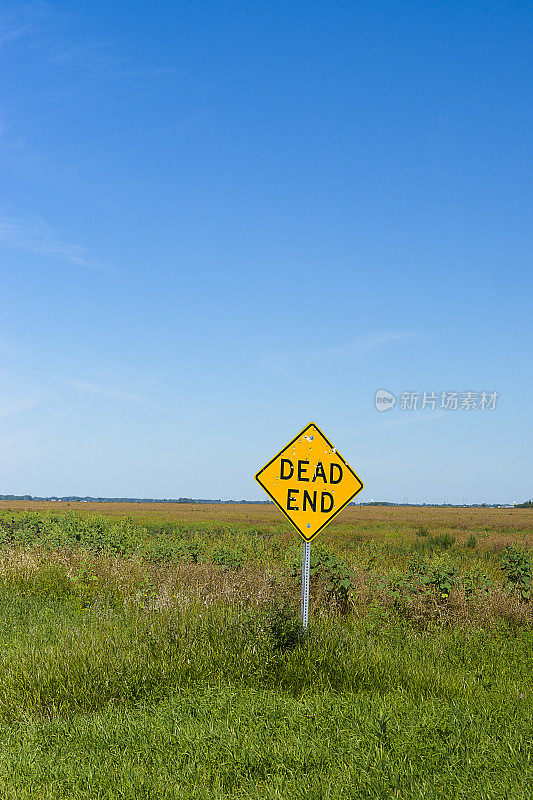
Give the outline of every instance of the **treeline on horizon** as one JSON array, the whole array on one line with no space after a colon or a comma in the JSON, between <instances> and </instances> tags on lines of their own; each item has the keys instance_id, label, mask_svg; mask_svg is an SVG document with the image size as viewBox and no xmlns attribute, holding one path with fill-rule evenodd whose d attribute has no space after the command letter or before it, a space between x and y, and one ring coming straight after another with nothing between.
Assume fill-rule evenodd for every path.
<instances>
[{"instance_id":1,"label":"treeline on horizon","mask_svg":"<svg viewBox=\"0 0 533 800\"><path fill-rule=\"evenodd\" d=\"M57 496L41 496L0 494L0 501L22 501L45 502L49 501L66 502L130 503L141 503L202 504L273 504L271 500L231 500L188 498L143 498L127 497ZM475 508L479 507L488 508L512 507L502 503L424 503L398 503L386 501L372 501L368 502L353 502L348 505L369 506L406 507L466 507ZM511 506L517 508L533 508L533 500L528 500L522 503Z\"/></svg>"},{"instance_id":2,"label":"treeline on horizon","mask_svg":"<svg viewBox=\"0 0 533 800\"><path fill-rule=\"evenodd\" d=\"M255 501L245 500L195 499L197 498L181 498L175 499L119 497L65 496L61 497L55 496L45 496L47 497L25 495L21 496L0 494L0 500L5 501L63 501L75 502L144 503L209 504L240 503L238 504L262 504L273 502L269 500L259 500Z\"/></svg>"}]
</instances>

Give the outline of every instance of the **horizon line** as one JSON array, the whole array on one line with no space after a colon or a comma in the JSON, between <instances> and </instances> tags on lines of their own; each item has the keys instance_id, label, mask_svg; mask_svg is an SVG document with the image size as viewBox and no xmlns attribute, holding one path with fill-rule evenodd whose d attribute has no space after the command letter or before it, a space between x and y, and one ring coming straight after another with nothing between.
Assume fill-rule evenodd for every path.
<instances>
[{"instance_id":1,"label":"horizon line","mask_svg":"<svg viewBox=\"0 0 533 800\"><path fill-rule=\"evenodd\" d=\"M275 505L270 499L252 500L189 498L185 497L179 498L155 498L121 497L67 496L43 496L0 494L0 501L5 502L15 501L38 502L87 502L110 503L157 503L180 504L263 504ZM513 508L522 504L496 503L476 503L420 502L416 503L388 501L349 502L348 506L383 506L406 507L501 507Z\"/></svg>"}]
</instances>

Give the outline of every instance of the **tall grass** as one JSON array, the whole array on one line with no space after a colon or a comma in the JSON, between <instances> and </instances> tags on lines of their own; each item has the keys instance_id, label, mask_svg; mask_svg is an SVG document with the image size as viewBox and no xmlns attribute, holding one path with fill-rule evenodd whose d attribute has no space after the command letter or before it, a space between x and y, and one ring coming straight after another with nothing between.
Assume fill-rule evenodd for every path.
<instances>
[{"instance_id":1,"label":"tall grass","mask_svg":"<svg viewBox=\"0 0 533 800\"><path fill-rule=\"evenodd\" d=\"M73 606L69 596L23 593L4 587L0 597L2 663L0 689L0 776L4 798L160 798L363 798L527 798L531 776L533 631L469 631L439 626L422 633L399 620L384 621L370 615L361 623L333 618L316 621L309 635L285 651L274 646L269 613L221 606L155 610L133 606L120 612L97 605L83 609Z\"/></svg>"},{"instance_id":2,"label":"tall grass","mask_svg":"<svg viewBox=\"0 0 533 800\"><path fill-rule=\"evenodd\" d=\"M353 571L354 588L349 610L341 612L319 580L312 586L311 625L305 636L297 623L299 580L289 573L300 548L282 532L243 526L234 533L222 525L176 526L165 531L131 522L26 515L4 525L0 559L0 797L5 798L145 798L302 800L306 798L350 800L357 798L531 800L533 727L533 633L531 605L520 592L510 593L502 583L500 551L461 545L441 532L393 543L348 536L339 549ZM430 582L421 595L409 596L420 576L459 575L445 599Z\"/></svg>"},{"instance_id":3,"label":"tall grass","mask_svg":"<svg viewBox=\"0 0 533 800\"><path fill-rule=\"evenodd\" d=\"M372 691L382 694L398 690L409 696L429 695L448 700L489 690L479 679L480 669L485 683L490 676L511 695L532 682L526 667L532 654L533 630L514 633L503 625L498 633L472 629L467 637L459 629L436 627L422 634L400 619L349 621L333 618L317 620L301 643L287 652L274 648L268 608L261 611L219 605L208 608L191 604L185 608L153 610L133 606L121 612L99 606L82 609L57 596L18 596L5 588L0 597L2 676L0 687L0 719L13 720L36 714L48 717L96 711L109 704L133 705L140 701L156 702L178 687L233 684L262 689L278 689L298 696L309 691L361 692Z\"/></svg>"}]
</instances>

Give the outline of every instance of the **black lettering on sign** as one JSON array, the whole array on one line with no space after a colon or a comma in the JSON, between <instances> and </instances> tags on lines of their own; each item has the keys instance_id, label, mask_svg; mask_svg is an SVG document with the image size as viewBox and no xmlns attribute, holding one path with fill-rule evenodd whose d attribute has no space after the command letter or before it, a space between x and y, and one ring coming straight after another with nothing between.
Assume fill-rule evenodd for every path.
<instances>
[{"instance_id":1,"label":"black lettering on sign","mask_svg":"<svg viewBox=\"0 0 533 800\"><path fill-rule=\"evenodd\" d=\"M321 495L321 513L329 513L332 509L334 504L334 500L333 495L328 492L323 491ZM329 505L330 506L326 507L326 498L330 499L329 500Z\"/></svg>"},{"instance_id":2,"label":"black lettering on sign","mask_svg":"<svg viewBox=\"0 0 533 800\"><path fill-rule=\"evenodd\" d=\"M317 496L316 498L317 493L318 492L314 491L311 498L311 494L305 489L303 495L303 500L302 511L306 511L307 505L311 508L309 509L316 513Z\"/></svg>"},{"instance_id":3,"label":"black lettering on sign","mask_svg":"<svg viewBox=\"0 0 533 800\"><path fill-rule=\"evenodd\" d=\"M312 483L316 481L317 477L321 477L322 478L324 483L327 483L327 479L326 476L322 462L319 461L316 466L315 469L314 475L312 479Z\"/></svg>"},{"instance_id":4,"label":"black lettering on sign","mask_svg":"<svg viewBox=\"0 0 533 800\"><path fill-rule=\"evenodd\" d=\"M307 473L307 469L304 465L310 464L308 460L298 460L298 480L308 482L310 478L306 477L302 477Z\"/></svg>"},{"instance_id":5,"label":"black lettering on sign","mask_svg":"<svg viewBox=\"0 0 533 800\"><path fill-rule=\"evenodd\" d=\"M287 480L292 477L294 471L294 467L291 460L282 458L281 461L280 475L280 479ZM288 474L285 474L285 465L289 465L290 471Z\"/></svg>"},{"instance_id":6,"label":"black lettering on sign","mask_svg":"<svg viewBox=\"0 0 533 800\"><path fill-rule=\"evenodd\" d=\"M337 463L330 463L330 484L339 484L342 479L343 474L342 467ZM334 469L338 470L338 478L334 480Z\"/></svg>"},{"instance_id":7,"label":"black lettering on sign","mask_svg":"<svg viewBox=\"0 0 533 800\"><path fill-rule=\"evenodd\" d=\"M290 504L296 501L296 498L292 495L298 494L300 490L294 489L288 489L287 502L287 510L299 510L297 505L292 505Z\"/></svg>"}]
</instances>

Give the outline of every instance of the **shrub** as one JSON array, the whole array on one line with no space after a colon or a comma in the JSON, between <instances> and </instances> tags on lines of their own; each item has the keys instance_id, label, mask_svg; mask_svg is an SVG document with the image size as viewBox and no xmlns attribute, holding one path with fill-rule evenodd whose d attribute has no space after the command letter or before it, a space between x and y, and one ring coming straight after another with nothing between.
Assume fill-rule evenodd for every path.
<instances>
[{"instance_id":1,"label":"shrub","mask_svg":"<svg viewBox=\"0 0 533 800\"><path fill-rule=\"evenodd\" d=\"M429 529L423 525L419 525L417 529L416 530L416 535L421 537L425 537L429 535Z\"/></svg>"},{"instance_id":2,"label":"shrub","mask_svg":"<svg viewBox=\"0 0 533 800\"><path fill-rule=\"evenodd\" d=\"M325 583L327 598L335 606L344 613L348 610L351 594L354 588L353 577L353 572L347 563L335 555L330 553L324 548L319 546L311 553L310 570L310 581L316 585L320 582ZM299 562L292 562L292 577L298 577L301 573L301 566Z\"/></svg>"},{"instance_id":3,"label":"shrub","mask_svg":"<svg viewBox=\"0 0 533 800\"><path fill-rule=\"evenodd\" d=\"M428 542L429 546L433 549L440 549L445 550L454 545L455 543L455 538L446 532L446 533L437 535L430 538Z\"/></svg>"},{"instance_id":4,"label":"shrub","mask_svg":"<svg viewBox=\"0 0 533 800\"><path fill-rule=\"evenodd\" d=\"M458 571L446 554L442 554L433 558L426 575L422 577L422 582L428 586L432 586L440 599L447 599L456 583L459 576Z\"/></svg>"},{"instance_id":5,"label":"shrub","mask_svg":"<svg viewBox=\"0 0 533 800\"><path fill-rule=\"evenodd\" d=\"M211 559L212 563L223 567L227 569L237 569L241 567L244 561L244 555L242 552L219 547L214 552Z\"/></svg>"},{"instance_id":6,"label":"shrub","mask_svg":"<svg viewBox=\"0 0 533 800\"><path fill-rule=\"evenodd\" d=\"M407 571L410 576L421 576L426 574L430 568L424 557L424 552L421 552L417 549L413 549L407 563Z\"/></svg>"},{"instance_id":7,"label":"shrub","mask_svg":"<svg viewBox=\"0 0 533 800\"><path fill-rule=\"evenodd\" d=\"M532 572L531 555L522 548L512 547L508 545L501 560L501 569L505 575L505 584L508 590L512 593L517 593L522 600L527 602L531 599L532 583Z\"/></svg>"},{"instance_id":8,"label":"shrub","mask_svg":"<svg viewBox=\"0 0 533 800\"><path fill-rule=\"evenodd\" d=\"M175 549L176 557L181 561L196 564L200 562L205 551L205 544L194 540L192 541L184 541L177 544Z\"/></svg>"},{"instance_id":9,"label":"shrub","mask_svg":"<svg viewBox=\"0 0 533 800\"><path fill-rule=\"evenodd\" d=\"M472 600L475 589L481 589L488 595L493 586L493 582L479 567L475 566L467 570L462 577L461 583L467 600Z\"/></svg>"},{"instance_id":10,"label":"shrub","mask_svg":"<svg viewBox=\"0 0 533 800\"><path fill-rule=\"evenodd\" d=\"M405 603L411 603L415 595L427 593L428 588L424 579L430 568L419 552L413 552L407 564L407 568L405 573L394 567L390 571L387 579L385 585L394 602L394 607L398 609L403 607Z\"/></svg>"},{"instance_id":11,"label":"shrub","mask_svg":"<svg viewBox=\"0 0 533 800\"><path fill-rule=\"evenodd\" d=\"M412 543L410 547L411 552L415 552L422 555L426 553L438 553L448 549L455 544L455 538L447 533L427 537L425 540L417 540Z\"/></svg>"},{"instance_id":12,"label":"shrub","mask_svg":"<svg viewBox=\"0 0 533 800\"><path fill-rule=\"evenodd\" d=\"M474 534L470 534L466 542L466 547L472 549L476 548L477 546L477 539L475 535Z\"/></svg>"},{"instance_id":13,"label":"shrub","mask_svg":"<svg viewBox=\"0 0 533 800\"><path fill-rule=\"evenodd\" d=\"M334 603L338 607L343 611L347 610L349 603L351 594L354 589L354 580L352 571L345 561L337 557L330 554L323 562L323 569L328 581L326 587L329 597Z\"/></svg>"},{"instance_id":14,"label":"shrub","mask_svg":"<svg viewBox=\"0 0 533 800\"><path fill-rule=\"evenodd\" d=\"M305 635L305 631L302 623L299 617L293 609L285 603L273 603L270 608L267 617L267 628L274 650L283 653L294 649L303 642Z\"/></svg>"},{"instance_id":15,"label":"shrub","mask_svg":"<svg viewBox=\"0 0 533 800\"><path fill-rule=\"evenodd\" d=\"M389 575L387 583L388 592L394 603L396 609L400 608L404 602L412 602L413 598L412 583L409 574L405 574L396 568L392 568Z\"/></svg>"},{"instance_id":16,"label":"shrub","mask_svg":"<svg viewBox=\"0 0 533 800\"><path fill-rule=\"evenodd\" d=\"M141 549L142 557L149 562L158 564L171 563L175 557L175 548L171 540L165 537L160 536L149 540L145 543Z\"/></svg>"}]
</instances>

